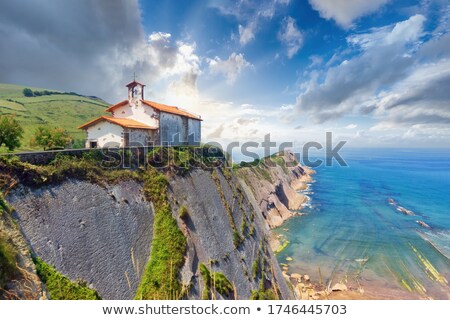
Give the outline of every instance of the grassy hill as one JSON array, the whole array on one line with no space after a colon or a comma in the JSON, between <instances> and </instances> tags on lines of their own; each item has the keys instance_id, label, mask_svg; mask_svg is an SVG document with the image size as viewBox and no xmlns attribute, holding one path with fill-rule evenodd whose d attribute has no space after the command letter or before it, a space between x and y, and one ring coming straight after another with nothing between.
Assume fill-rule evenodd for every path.
<instances>
[{"instance_id":1,"label":"grassy hill","mask_svg":"<svg viewBox=\"0 0 450 320\"><path fill-rule=\"evenodd\" d=\"M77 129L78 126L90 120L103 114L105 109L108 105L106 102L96 97L90 97L79 95L75 93L66 93L53 90L29 87L7 84L0 84L0 115L6 115L15 114L18 120L25 130L22 140L22 146L15 151L33 150L37 147L30 147L30 141L33 136L36 129L42 125L53 127L61 127L68 131L75 140L80 140L85 139L85 132ZM27 97L23 95L23 88L29 88L35 91L43 92L48 91L46 95ZM0 152L5 152L7 148L1 147Z\"/></svg>"}]
</instances>

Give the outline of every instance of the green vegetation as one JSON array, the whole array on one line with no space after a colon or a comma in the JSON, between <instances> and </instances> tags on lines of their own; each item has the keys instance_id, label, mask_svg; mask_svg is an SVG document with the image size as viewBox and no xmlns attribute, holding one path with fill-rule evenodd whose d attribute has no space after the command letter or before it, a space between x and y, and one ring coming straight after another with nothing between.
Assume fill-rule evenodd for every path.
<instances>
[{"instance_id":1,"label":"green vegetation","mask_svg":"<svg viewBox=\"0 0 450 320\"><path fill-rule=\"evenodd\" d=\"M221 200L225 208L230 224L231 227L233 231L233 242L236 248L237 248L243 243L244 239L239 233L235 222L233 217L232 212L226 199L220 183L220 181L217 173L218 172L213 170L211 174L212 178L216 185L217 190L221 198Z\"/></svg>"},{"instance_id":2,"label":"green vegetation","mask_svg":"<svg viewBox=\"0 0 450 320\"><path fill-rule=\"evenodd\" d=\"M57 183L72 178L81 180L85 180L101 184L108 182L113 183L123 180L130 179L140 180L140 176L137 172L128 170L110 169L104 167L99 164L102 158L98 150L94 150L85 153L80 157L58 154L56 158L48 165L33 165L25 162L21 162L18 157L12 156L6 156L0 157L0 171L11 178L17 178L22 184L35 187Z\"/></svg>"},{"instance_id":3,"label":"green vegetation","mask_svg":"<svg viewBox=\"0 0 450 320\"><path fill-rule=\"evenodd\" d=\"M7 281L12 278L16 275L18 271L16 266L17 260L16 261L17 252L13 246L9 242L7 237L4 233L0 231L0 289L3 289Z\"/></svg>"},{"instance_id":4,"label":"green vegetation","mask_svg":"<svg viewBox=\"0 0 450 320\"><path fill-rule=\"evenodd\" d=\"M276 296L272 289L268 289L264 290L253 290L251 293L250 301L251 300L277 300Z\"/></svg>"},{"instance_id":5,"label":"green vegetation","mask_svg":"<svg viewBox=\"0 0 450 320\"><path fill-rule=\"evenodd\" d=\"M20 124L16 119L15 115L1 116L0 114L0 149L4 143L8 151L12 151L17 148L21 145L20 139L22 138L24 131Z\"/></svg>"},{"instance_id":6,"label":"green vegetation","mask_svg":"<svg viewBox=\"0 0 450 320\"><path fill-rule=\"evenodd\" d=\"M288 240L284 240L279 247L274 250L274 254L276 255L280 253L284 250L286 249L290 242Z\"/></svg>"},{"instance_id":7,"label":"green vegetation","mask_svg":"<svg viewBox=\"0 0 450 320\"><path fill-rule=\"evenodd\" d=\"M33 90L32 90L29 88L24 88L23 91L23 95L27 97L33 97L34 95Z\"/></svg>"},{"instance_id":8,"label":"green vegetation","mask_svg":"<svg viewBox=\"0 0 450 320\"><path fill-rule=\"evenodd\" d=\"M186 239L184 235L178 227L176 220L173 218L167 194L167 187L168 183L166 177L155 169L150 167L143 173L144 191L147 200L153 203L155 211L152 246L150 259L146 267L136 294L135 299L180 299L183 291L181 284L178 278L179 271L183 265L184 261L184 255L186 248Z\"/></svg>"},{"instance_id":9,"label":"green vegetation","mask_svg":"<svg viewBox=\"0 0 450 320\"><path fill-rule=\"evenodd\" d=\"M31 139L30 145L33 146L37 145L41 147L45 150L63 149L69 146L72 140L69 134L62 128L54 128L52 129L48 127L40 126L36 130L34 138Z\"/></svg>"},{"instance_id":10,"label":"green vegetation","mask_svg":"<svg viewBox=\"0 0 450 320\"><path fill-rule=\"evenodd\" d=\"M268 169L269 168L277 166L281 167L284 173L287 174L290 169L288 168L299 164L298 161L294 160L287 162L282 152L278 152L270 156L260 159L256 159L251 162L243 162L243 161L239 164L233 164L233 170L238 170L241 168L247 168L252 171L260 178L268 181L274 183ZM245 181L245 176L243 176L243 177Z\"/></svg>"},{"instance_id":11,"label":"green vegetation","mask_svg":"<svg viewBox=\"0 0 450 320\"><path fill-rule=\"evenodd\" d=\"M10 213L11 213L11 209L9 205L4 198L2 192L0 192L0 217L2 216L3 212Z\"/></svg>"},{"instance_id":12,"label":"green vegetation","mask_svg":"<svg viewBox=\"0 0 450 320\"><path fill-rule=\"evenodd\" d=\"M148 163L152 166L158 168L165 168L169 167L177 172L177 174L182 175L187 173L191 170L197 168L209 169L217 167L221 167L226 160L222 150L216 148L212 148L206 144L199 147L186 146L172 147L155 147L148 152Z\"/></svg>"},{"instance_id":13,"label":"green vegetation","mask_svg":"<svg viewBox=\"0 0 450 320\"><path fill-rule=\"evenodd\" d=\"M260 282L259 289L257 290L252 290L250 300L277 300L277 296L273 288L265 288L265 278L264 273Z\"/></svg>"},{"instance_id":14,"label":"green vegetation","mask_svg":"<svg viewBox=\"0 0 450 320\"><path fill-rule=\"evenodd\" d=\"M73 282L68 278L60 273L53 267L49 265L39 258L34 258L33 260L36 266L37 273L41 280L45 283L50 295L50 299L55 300L99 300L101 299L98 293L94 290L87 287L86 283L80 282Z\"/></svg>"},{"instance_id":15,"label":"green vegetation","mask_svg":"<svg viewBox=\"0 0 450 320\"><path fill-rule=\"evenodd\" d=\"M199 267L203 279L204 285L204 289L202 293L202 300L206 300L210 299L211 288L213 288L224 297L230 297L232 292L234 292L234 288L232 284L224 274L219 272L211 272L202 262Z\"/></svg>"},{"instance_id":16,"label":"green vegetation","mask_svg":"<svg viewBox=\"0 0 450 320\"><path fill-rule=\"evenodd\" d=\"M10 242L8 237L5 233L0 230L0 289L3 289L7 281L15 277L16 274L18 274L17 261L17 251ZM6 213L10 213L11 209L8 204L4 198L2 193L0 191L0 217Z\"/></svg>"},{"instance_id":17,"label":"green vegetation","mask_svg":"<svg viewBox=\"0 0 450 320\"><path fill-rule=\"evenodd\" d=\"M259 249L257 256L257 257L254 262L252 266L252 275L255 280L260 276L261 268L261 252Z\"/></svg>"},{"instance_id":18,"label":"green vegetation","mask_svg":"<svg viewBox=\"0 0 450 320\"><path fill-rule=\"evenodd\" d=\"M180 207L179 213L179 217L182 219L186 219L189 215L189 213L187 207L183 205L183 206Z\"/></svg>"},{"instance_id":19,"label":"green vegetation","mask_svg":"<svg viewBox=\"0 0 450 320\"><path fill-rule=\"evenodd\" d=\"M42 91L36 90L34 91L29 88L24 88L22 92L25 97L35 97L49 95L65 94L81 96L77 94L72 92L73 93L67 93L58 91L40 90Z\"/></svg>"},{"instance_id":20,"label":"green vegetation","mask_svg":"<svg viewBox=\"0 0 450 320\"><path fill-rule=\"evenodd\" d=\"M27 88L33 92L33 96L24 96L24 86L19 86L7 84L0 84L0 115L16 115L16 119L24 129L24 134L20 141L21 145L18 151L31 150L38 150L39 146L31 146L30 143L38 126L59 127L65 128L68 132L77 142L85 138L85 132L76 128L81 125L94 118L104 114L104 111L108 104L99 98L91 97L87 97L73 93L67 93L35 88ZM0 148L0 153L6 151L6 148ZM35 96L36 91L42 93L38 96ZM50 93L46 95L46 91Z\"/></svg>"}]
</instances>

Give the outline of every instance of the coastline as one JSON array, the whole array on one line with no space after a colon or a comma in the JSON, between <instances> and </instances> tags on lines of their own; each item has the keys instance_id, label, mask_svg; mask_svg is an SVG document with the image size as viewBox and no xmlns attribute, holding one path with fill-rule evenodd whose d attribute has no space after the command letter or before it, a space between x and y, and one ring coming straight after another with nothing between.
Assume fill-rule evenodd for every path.
<instances>
[{"instance_id":1,"label":"coastline","mask_svg":"<svg viewBox=\"0 0 450 320\"><path fill-rule=\"evenodd\" d=\"M295 296L301 300L391 300L399 299L422 300L426 297L399 289L390 288L385 285L372 285L364 284L364 288L360 283L357 287L345 281L325 284L316 281L312 281L308 274L300 274L301 270L294 270L290 273L292 258L288 256L285 262L280 262L283 275L286 281L290 283L294 289ZM290 181L290 186L295 192L303 197L302 205L300 209L290 216L286 216L280 224L269 229L269 243L273 251L276 255L280 253L289 245L289 241L281 235L273 231L276 227L282 227L285 222L292 217L302 215L301 210L310 198L301 192L308 191L309 184L314 183L313 176L316 172L309 167L298 165L297 165L304 173L300 176Z\"/></svg>"},{"instance_id":2,"label":"coastline","mask_svg":"<svg viewBox=\"0 0 450 320\"><path fill-rule=\"evenodd\" d=\"M237 172L241 184L249 197L253 199L255 207L259 208L266 224L266 228L269 232L269 243L272 250L277 254L280 250L287 245L272 230L283 225L288 220L292 217L302 215L302 210L309 199L307 195L300 193L308 188L308 183L314 182L312 176L316 172L309 167L301 166L293 153L286 151L282 154L277 154L262 160L257 166L240 168Z\"/></svg>"},{"instance_id":3,"label":"coastline","mask_svg":"<svg viewBox=\"0 0 450 320\"><path fill-rule=\"evenodd\" d=\"M282 268L285 279L290 282L295 291L296 296L300 299L327 300L398 300L448 299L450 296L443 291L437 291L425 290L421 291L411 287L401 285L402 278L392 281L395 274L374 274L373 269L374 260L361 277L355 277L337 272L334 276L334 272L327 271L328 265L318 264L315 259L309 260L304 258L300 260L292 250L288 248L287 252L280 255L278 260ZM298 241L310 241L307 237L312 233L304 233L306 229L314 228L314 224L310 225L313 220L309 216L281 226L276 230L270 229L273 240L271 244L272 248L277 255L289 246L289 240L295 241L294 245L299 251L297 241L288 235L297 232ZM419 230L428 230L432 227L419 222L427 220L413 206L414 212L408 208L400 207L393 198L388 198L388 203L392 206L391 213L398 221L405 215L404 223L412 226L416 225ZM301 179L292 181L291 185L295 187L297 182L300 187L296 190L301 193L310 194L301 182L312 183L311 173ZM423 253L419 252L416 267L427 270L434 270L432 265L425 259L421 261ZM436 272L437 275L430 275L430 271L428 271L429 277L438 281L442 276ZM293 226L303 224L302 233L298 233ZM363 254L356 262L365 263ZM332 231L322 230L325 234Z\"/></svg>"},{"instance_id":4,"label":"coastline","mask_svg":"<svg viewBox=\"0 0 450 320\"><path fill-rule=\"evenodd\" d=\"M314 193L308 188L314 181L313 177L316 172L310 168L301 166L295 159L292 153L287 152L262 159L257 166L239 168L236 172L244 190L264 221L270 247L275 255L281 254L284 259L277 259L285 279L291 286L297 299L329 300L385 300L400 299L405 300L412 299L416 300L429 299L434 295L425 294L404 288L391 281L389 277L375 276L371 274L369 278L350 278L344 275L323 281L320 269L318 274L313 269L319 267L305 260L297 261L282 252L291 245L284 232L291 228L284 225L291 217L303 215L305 207L309 206L310 195ZM415 219L412 223L422 228L425 228L416 221L419 217L412 216L410 210L395 210L401 215ZM445 298L445 293L440 293L440 299ZM325 265L322 272L327 273ZM292 164L285 167L286 162ZM295 161L293 166L291 161Z\"/></svg>"}]
</instances>

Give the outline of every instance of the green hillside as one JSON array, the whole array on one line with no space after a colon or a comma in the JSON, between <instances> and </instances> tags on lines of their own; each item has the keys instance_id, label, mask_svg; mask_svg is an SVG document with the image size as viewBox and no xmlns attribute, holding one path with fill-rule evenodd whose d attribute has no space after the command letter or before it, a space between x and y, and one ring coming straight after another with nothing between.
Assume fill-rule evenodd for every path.
<instances>
[{"instance_id":1,"label":"green hillside","mask_svg":"<svg viewBox=\"0 0 450 320\"><path fill-rule=\"evenodd\" d=\"M23 127L25 132L22 141L22 146L15 151L33 150L37 148L30 147L30 141L37 127L43 125L53 127L61 127L68 131L74 139L79 141L85 138L85 132L77 129L78 126L90 120L103 114L108 104L99 98L82 96L75 93L65 93L54 90L45 89L6 84L0 84L0 115L8 115L15 114L18 120ZM29 88L35 91L43 92L48 91L46 95L27 97L23 95L23 88ZM5 152L7 148L1 147L0 152Z\"/></svg>"}]
</instances>

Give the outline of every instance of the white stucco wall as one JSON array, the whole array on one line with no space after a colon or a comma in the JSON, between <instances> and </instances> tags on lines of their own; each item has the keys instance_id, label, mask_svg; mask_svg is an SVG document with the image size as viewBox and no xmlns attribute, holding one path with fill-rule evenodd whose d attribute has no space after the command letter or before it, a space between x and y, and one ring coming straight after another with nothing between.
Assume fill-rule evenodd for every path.
<instances>
[{"instance_id":1,"label":"white stucco wall","mask_svg":"<svg viewBox=\"0 0 450 320\"><path fill-rule=\"evenodd\" d=\"M158 127L159 123L157 117L157 113L154 109L149 106L143 104L139 101L137 106L130 106L130 104L117 108L113 113L113 116L117 118L129 118L151 126Z\"/></svg>"},{"instance_id":2,"label":"white stucco wall","mask_svg":"<svg viewBox=\"0 0 450 320\"><path fill-rule=\"evenodd\" d=\"M87 129L87 136L86 147L90 147L89 146L90 141L97 141L97 146L101 148L107 146L111 147L116 146L122 146L123 140L122 133L124 129L120 126L106 121L102 121L92 126Z\"/></svg>"}]
</instances>

